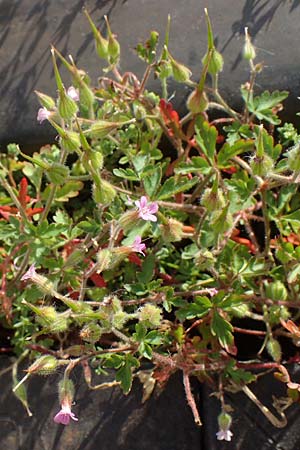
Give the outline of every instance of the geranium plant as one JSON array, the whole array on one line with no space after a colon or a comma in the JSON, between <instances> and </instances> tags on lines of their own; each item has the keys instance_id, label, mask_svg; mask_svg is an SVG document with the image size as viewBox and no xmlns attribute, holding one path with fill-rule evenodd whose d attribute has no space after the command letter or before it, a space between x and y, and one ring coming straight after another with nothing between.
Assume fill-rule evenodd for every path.
<instances>
[{"instance_id":1,"label":"geranium plant","mask_svg":"<svg viewBox=\"0 0 300 450\"><path fill-rule=\"evenodd\" d=\"M78 420L71 408L76 393L71 370L81 365L87 385L93 390L118 386L128 395L134 377L139 377L145 387L144 399L149 396L156 383L165 384L173 373L181 371L187 400L197 425L202 423L190 385L191 376L209 384L220 400L218 440L231 440L231 408L225 399L226 390L243 390L276 427L286 424L284 410L299 399L299 380L291 380L287 368L288 358L281 348L281 336L288 337L295 346L293 361L298 361L296 349L299 343L300 213L299 187L300 175L300 138L292 124L281 125L278 115L288 92L254 93L256 76L264 68L256 60L256 52L246 29L243 56L250 69L250 79L240 88L244 106L241 112L231 109L219 92L218 79L223 67L223 57L216 49L207 10L208 44L199 83L192 81L189 69L177 61L169 50L169 23L162 47L158 45L158 33L152 31L146 43L137 45L137 54L145 63L145 71L141 81L131 72L121 73L119 69L120 47L106 17L107 37L102 36L86 10L85 13L93 31L98 56L108 63L95 88L84 70L53 47L51 51L57 90L57 99L36 91L41 106L36 117L42 126L47 119L55 129L58 137L56 145L45 146L29 156L13 143L1 157L0 178L1 183L0 230L2 240L1 255L1 318L3 326L13 331L11 343L17 356L13 369L14 392L30 412L26 395L26 382L32 375L65 371L59 386L61 409L53 419L65 425ZM277 400L274 413L264 407L250 389L256 377L270 370L286 385L286 398ZM168 98L168 77L190 86L186 115L180 118ZM261 342L256 355L248 358L235 341L240 333ZM152 74L162 82L161 96L147 90L147 81ZM30 362L22 379L18 366L25 358ZM97 374L107 375L107 382L97 384ZM167 139L172 150L163 151Z\"/></svg>"}]
</instances>

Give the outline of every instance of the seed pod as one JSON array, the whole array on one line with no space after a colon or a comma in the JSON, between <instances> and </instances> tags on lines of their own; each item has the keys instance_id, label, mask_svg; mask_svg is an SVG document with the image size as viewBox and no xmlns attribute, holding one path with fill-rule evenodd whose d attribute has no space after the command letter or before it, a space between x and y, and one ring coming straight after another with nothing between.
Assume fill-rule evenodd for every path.
<instances>
[{"instance_id":1,"label":"seed pod","mask_svg":"<svg viewBox=\"0 0 300 450\"><path fill-rule=\"evenodd\" d=\"M248 27L245 27L245 42L243 50L243 57L247 60L251 60L255 59L256 55L256 51L255 48L251 42L250 35L249 37L248 31Z\"/></svg>"},{"instance_id":2,"label":"seed pod","mask_svg":"<svg viewBox=\"0 0 300 450\"><path fill-rule=\"evenodd\" d=\"M92 20L86 9L84 9L84 13L86 16L90 24L92 31L94 35L96 50L99 57L103 59L108 59L108 40L104 38Z\"/></svg>"},{"instance_id":3,"label":"seed pod","mask_svg":"<svg viewBox=\"0 0 300 450\"><path fill-rule=\"evenodd\" d=\"M118 62L120 55L120 47L119 43L115 37L112 32L108 21L107 16L103 16L106 22L108 35L108 44L107 49L109 58L109 62L112 64L116 64Z\"/></svg>"},{"instance_id":4,"label":"seed pod","mask_svg":"<svg viewBox=\"0 0 300 450\"><path fill-rule=\"evenodd\" d=\"M198 114L203 112L207 110L209 103L208 99L204 91L200 90L197 88L193 91L192 91L187 100L186 104L189 111L193 113L194 114Z\"/></svg>"},{"instance_id":5,"label":"seed pod","mask_svg":"<svg viewBox=\"0 0 300 450\"><path fill-rule=\"evenodd\" d=\"M208 71L211 75L215 75L222 71L223 69L224 61L222 56L220 52L216 51L215 47L210 51L208 51L204 57L203 56L202 63L204 67L208 62Z\"/></svg>"}]
</instances>

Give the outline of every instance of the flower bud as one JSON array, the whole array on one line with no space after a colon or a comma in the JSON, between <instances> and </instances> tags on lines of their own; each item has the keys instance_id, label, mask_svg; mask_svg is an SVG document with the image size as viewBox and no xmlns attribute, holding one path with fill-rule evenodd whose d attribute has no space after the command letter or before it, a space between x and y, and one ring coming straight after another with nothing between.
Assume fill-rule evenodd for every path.
<instances>
[{"instance_id":1,"label":"flower bud","mask_svg":"<svg viewBox=\"0 0 300 450\"><path fill-rule=\"evenodd\" d=\"M46 108L47 110L51 110L55 109L55 100L51 97L38 91L35 91L35 93L38 97L40 103L42 107Z\"/></svg>"},{"instance_id":2,"label":"flower bud","mask_svg":"<svg viewBox=\"0 0 300 450\"><path fill-rule=\"evenodd\" d=\"M100 139L105 137L111 132L117 128L122 125L117 122L110 122L102 120L97 120L91 125L90 129L86 130L87 131L83 132L92 138L96 138Z\"/></svg>"},{"instance_id":3,"label":"flower bud","mask_svg":"<svg viewBox=\"0 0 300 450\"><path fill-rule=\"evenodd\" d=\"M228 210L228 206L223 208L224 209L220 211L216 211L213 215L211 223L213 228L213 231L218 234L221 234L226 232L232 228L233 224L233 220L232 215Z\"/></svg>"},{"instance_id":4,"label":"flower bud","mask_svg":"<svg viewBox=\"0 0 300 450\"><path fill-rule=\"evenodd\" d=\"M206 188L202 196L201 201L201 205L203 205L209 212L213 212L223 208L225 205L225 201L224 196L222 190L218 188L218 189L214 190L213 188Z\"/></svg>"},{"instance_id":5,"label":"flower bud","mask_svg":"<svg viewBox=\"0 0 300 450\"><path fill-rule=\"evenodd\" d=\"M274 163L271 157L264 153L263 157L259 157L255 156L250 162L250 166L252 170L253 174L261 177L265 177L269 176L273 168L274 164Z\"/></svg>"},{"instance_id":6,"label":"flower bud","mask_svg":"<svg viewBox=\"0 0 300 450\"><path fill-rule=\"evenodd\" d=\"M161 323L162 317L161 309L158 306L150 304L144 304L146 305L142 306L138 312L138 317L140 321L150 328L155 328L159 327Z\"/></svg>"},{"instance_id":7,"label":"flower bud","mask_svg":"<svg viewBox=\"0 0 300 450\"><path fill-rule=\"evenodd\" d=\"M68 167L62 164L58 163L52 163L48 170L46 172L47 177L50 182L56 185L60 185L65 183L66 179L69 177L70 171Z\"/></svg>"},{"instance_id":8,"label":"flower bud","mask_svg":"<svg viewBox=\"0 0 300 450\"><path fill-rule=\"evenodd\" d=\"M243 50L243 57L247 60L251 60L255 59L256 55L255 47L252 45L250 37L248 33L248 27L245 27L245 42Z\"/></svg>"},{"instance_id":9,"label":"flower bud","mask_svg":"<svg viewBox=\"0 0 300 450\"><path fill-rule=\"evenodd\" d=\"M108 270L110 268L111 264L112 255L110 250L106 249L102 249L98 251L97 256L97 273L100 273L104 271L104 270Z\"/></svg>"},{"instance_id":10,"label":"flower bud","mask_svg":"<svg viewBox=\"0 0 300 450\"><path fill-rule=\"evenodd\" d=\"M268 352L275 362L280 362L282 354L281 349L279 342L272 337L268 340L267 344L267 348Z\"/></svg>"},{"instance_id":11,"label":"flower bud","mask_svg":"<svg viewBox=\"0 0 300 450\"><path fill-rule=\"evenodd\" d=\"M56 370L58 366L58 362L56 358L54 356L50 355L43 355L34 362L27 370L28 373L31 374L48 375L52 373Z\"/></svg>"},{"instance_id":12,"label":"flower bud","mask_svg":"<svg viewBox=\"0 0 300 450\"><path fill-rule=\"evenodd\" d=\"M69 325L69 321L67 316L63 313L59 313L61 314L57 314L55 320L51 321L49 328L52 333L57 333L66 331Z\"/></svg>"},{"instance_id":13,"label":"flower bud","mask_svg":"<svg viewBox=\"0 0 300 450\"><path fill-rule=\"evenodd\" d=\"M188 110L194 114L198 114L204 112L208 107L209 102L205 92L197 88L193 91L192 91L188 98L186 103Z\"/></svg>"},{"instance_id":14,"label":"flower bud","mask_svg":"<svg viewBox=\"0 0 300 450\"><path fill-rule=\"evenodd\" d=\"M112 185L107 181L99 178L96 183L93 184L93 198L96 203L103 204L108 204L112 202L116 195L116 191Z\"/></svg>"},{"instance_id":15,"label":"flower bud","mask_svg":"<svg viewBox=\"0 0 300 450\"><path fill-rule=\"evenodd\" d=\"M117 329L122 329L125 323L131 318L130 315L123 311L117 311L113 316L112 322L112 326Z\"/></svg>"},{"instance_id":16,"label":"flower bud","mask_svg":"<svg viewBox=\"0 0 300 450\"><path fill-rule=\"evenodd\" d=\"M287 298L287 294L288 296L287 290L285 286L280 280L276 280L276 281L270 283L266 282L265 285L265 291L266 297L275 301L285 301Z\"/></svg>"},{"instance_id":17,"label":"flower bud","mask_svg":"<svg viewBox=\"0 0 300 450\"><path fill-rule=\"evenodd\" d=\"M189 81L192 74L192 72L185 66L177 61L171 56L169 52L168 53L170 59L170 63L172 68L173 74L174 79L179 82L185 82Z\"/></svg>"},{"instance_id":18,"label":"flower bud","mask_svg":"<svg viewBox=\"0 0 300 450\"><path fill-rule=\"evenodd\" d=\"M80 337L85 341L93 344L97 342L100 338L102 333L102 329L101 328L98 324L94 323L90 323L85 325L82 329L80 333Z\"/></svg>"},{"instance_id":19,"label":"flower bud","mask_svg":"<svg viewBox=\"0 0 300 450\"><path fill-rule=\"evenodd\" d=\"M170 218L160 225L160 226L162 238L165 242L171 242L180 241L182 238L184 233L183 232L183 224L175 219Z\"/></svg>"},{"instance_id":20,"label":"flower bud","mask_svg":"<svg viewBox=\"0 0 300 450\"><path fill-rule=\"evenodd\" d=\"M121 215L121 216L119 219L119 223L124 232L128 232L131 229L136 226L136 223L139 219L139 212L136 210L130 210Z\"/></svg>"}]
</instances>

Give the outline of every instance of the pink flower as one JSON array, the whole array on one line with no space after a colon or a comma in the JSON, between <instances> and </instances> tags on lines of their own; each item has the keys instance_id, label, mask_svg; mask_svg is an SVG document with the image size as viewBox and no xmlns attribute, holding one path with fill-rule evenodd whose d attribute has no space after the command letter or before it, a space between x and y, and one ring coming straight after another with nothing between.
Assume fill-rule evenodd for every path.
<instances>
[{"instance_id":1,"label":"pink flower","mask_svg":"<svg viewBox=\"0 0 300 450\"><path fill-rule=\"evenodd\" d=\"M75 101L79 101L79 90L74 87L75 86L70 86L67 91L67 95L73 100Z\"/></svg>"},{"instance_id":2,"label":"pink flower","mask_svg":"<svg viewBox=\"0 0 300 450\"><path fill-rule=\"evenodd\" d=\"M78 421L78 417L77 419L75 415L71 410L71 408L68 402L64 403L62 403L61 408L61 410L55 415L54 420L56 423L60 423L64 425L68 425L70 423L70 419L75 420L73 421Z\"/></svg>"},{"instance_id":3,"label":"pink flower","mask_svg":"<svg viewBox=\"0 0 300 450\"><path fill-rule=\"evenodd\" d=\"M216 433L217 439L220 440L231 441L233 434L229 429L224 429L226 430L221 430Z\"/></svg>"},{"instance_id":4,"label":"pink flower","mask_svg":"<svg viewBox=\"0 0 300 450\"><path fill-rule=\"evenodd\" d=\"M25 274L21 277L21 281L22 281L34 278L37 274L35 268L35 264L32 264Z\"/></svg>"},{"instance_id":5,"label":"pink flower","mask_svg":"<svg viewBox=\"0 0 300 450\"><path fill-rule=\"evenodd\" d=\"M158 209L158 205L156 202L150 203L148 203L147 197L143 196L142 196L140 200L135 201L135 205L137 206L138 210L138 217L146 221L150 221L155 222L157 221L157 217L154 215L157 213Z\"/></svg>"},{"instance_id":6,"label":"pink flower","mask_svg":"<svg viewBox=\"0 0 300 450\"><path fill-rule=\"evenodd\" d=\"M44 107L38 110L37 119L37 121L41 124L43 121L48 120L52 113Z\"/></svg>"},{"instance_id":7,"label":"pink flower","mask_svg":"<svg viewBox=\"0 0 300 450\"><path fill-rule=\"evenodd\" d=\"M219 430L216 434L218 440L232 441L231 440L233 434L230 430L231 422L232 424L232 419L230 415L224 411L223 411L219 414L218 418Z\"/></svg>"},{"instance_id":8,"label":"pink flower","mask_svg":"<svg viewBox=\"0 0 300 450\"><path fill-rule=\"evenodd\" d=\"M132 245L131 244L131 248L135 251L134 252L140 253L145 256L144 250L146 249L146 245L143 243L141 243L141 236L136 236Z\"/></svg>"}]
</instances>

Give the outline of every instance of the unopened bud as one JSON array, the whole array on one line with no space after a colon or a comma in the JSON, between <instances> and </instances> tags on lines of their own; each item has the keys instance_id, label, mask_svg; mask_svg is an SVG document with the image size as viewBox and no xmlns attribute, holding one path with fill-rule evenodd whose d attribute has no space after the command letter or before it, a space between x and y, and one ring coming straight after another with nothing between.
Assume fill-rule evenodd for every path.
<instances>
[{"instance_id":1,"label":"unopened bud","mask_svg":"<svg viewBox=\"0 0 300 450\"><path fill-rule=\"evenodd\" d=\"M193 91L192 91L187 100L187 106L188 110L194 114L198 114L204 112L208 107L209 102L205 92L197 88Z\"/></svg>"},{"instance_id":2,"label":"unopened bud","mask_svg":"<svg viewBox=\"0 0 300 450\"><path fill-rule=\"evenodd\" d=\"M287 290L285 286L280 280L276 280L276 281L268 283L267 281L265 284L265 291L266 297L272 300L277 301L284 301L286 300L288 295Z\"/></svg>"},{"instance_id":3,"label":"unopened bud","mask_svg":"<svg viewBox=\"0 0 300 450\"><path fill-rule=\"evenodd\" d=\"M28 373L31 374L48 375L52 373L56 370L58 366L58 362L56 358L54 356L50 355L44 355L37 359L27 370Z\"/></svg>"},{"instance_id":4,"label":"unopened bud","mask_svg":"<svg viewBox=\"0 0 300 450\"><path fill-rule=\"evenodd\" d=\"M261 157L254 156L254 157L250 162L250 166L252 170L253 174L262 177L266 177L270 175L274 165L274 163L271 157L266 154L265 154Z\"/></svg>"},{"instance_id":5,"label":"unopened bud","mask_svg":"<svg viewBox=\"0 0 300 450\"><path fill-rule=\"evenodd\" d=\"M169 53L170 63L172 68L174 79L179 82L185 82L189 81L192 74L192 72L184 65L175 60Z\"/></svg>"},{"instance_id":6,"label":"unopened bud","mask_svg":"<svg viewBox=\"0 0 300 450\"><path fill-rule=\"evenodd\" d=\"M103 120L98 120L93 123L89 129L85 131L85 135L86 134L92 138L96 138L100 139L105 137L114 130L118 128L120 126L122 126L122 123L105 121Z\"/></svg>"},{"instance_id":7,"label":"unopened bud","mask_svg":"<svg viewBox=\"0 0 300 450\"><path fill-rule=\"evenodd\" d=\"M127 232L131 229L136 226L136 223L139 219L138 211L136 210L130 210L121 215L121 216L119 219L119 223L122 229L126 232Z\"/></svg>"},{"instance_id":8,"label":"unopened bud","mask_svg":"<svg viewBox=\"0 0 300 450\"><path fill-rule=\"evenodd\" d=\"M80 337L85 341L93 344L97 342L100 338L102 333L102 329L101 328L98 324L94 323L90 323L85 325L82 329L80 333Z\"/></svg>"},{"instance_id":9,"label":"unopened bud","mask_svg":"<svg viewBox=\"0 0 300 450\"><path fill-rule=\"evenodd\" d=\"M104 271L104 270L108 270L110 268L112 256L111 251L107 249L102 249L98 251L97 256L97 273L100 273Z\"/></svg>"},{"instance_id":10,"label":"unopened bud","mask_svg":"<svg viewBox=\"0 0 300 450\"><path fill-rule=\"evenodd\" d=\"M213 212L223 208L225 205L225 201L223 193L221 189L217 189L215 190L211 188L206 188L201 199L201 205L205 206L205 207L209 212Z\"/></svg>"},{"instance_id":11,"label":"unopened bud","mask_svg":"<svg viewBox=\"0 0 300 450\"><path fill-rule=\"evenodd\" d=\"M38 97L39 101L41 105L42 106L48 110L52 110L55 109L55 100L51 97L45 94L38 91L35 91L35 93Z\"/></svg>"},{"instance_id":12,"label":"unopened bud","mask_svg":"<svg viewBox=\"0 0 300 450\"><path fill-rule=\"evenodd\" d=\"M166 222L161 224L160 226L162 238L165 242L171 242L180 241L182 238L184 233L183 232L183 224L175 219L170 218L166 220Z\"/></svg>"},{"instance_id":13,"label":"unopened bud","mask_svg":"<svg viewBox=\"0 0 300 450\"><path fill-rule=\"evenodd\" d=\"M141 307L138 313L139 320L142 322L147 326L151 328L156 328L160 326L162 318L162 314L161 310L158 306L150 304L145 304L145 305Z\"/></svg>"},{"instance_id":14,"label":"unopened bud","mask_svg":"<svg viewBox=\"0 0 300 450\"><path fill-rule=\"evenodd\" d=\"M114 187L107 181L99 178L96 183L93 184L93 198L96 203L103 204L108 204L112 202L116 195L116 191Z\"/></svg>"},{"instance_id":15,"label":"unopened bud","mask_svg":"<svg viewBox=\"0 0 300 450\"><path fill-rule=\"evenodd\" d=\"M282 354L281 347L278 341L271 337L268 341L267 344L267 348L268 352L275 362L280 362Z\"/></svg>"}]
</instances>

